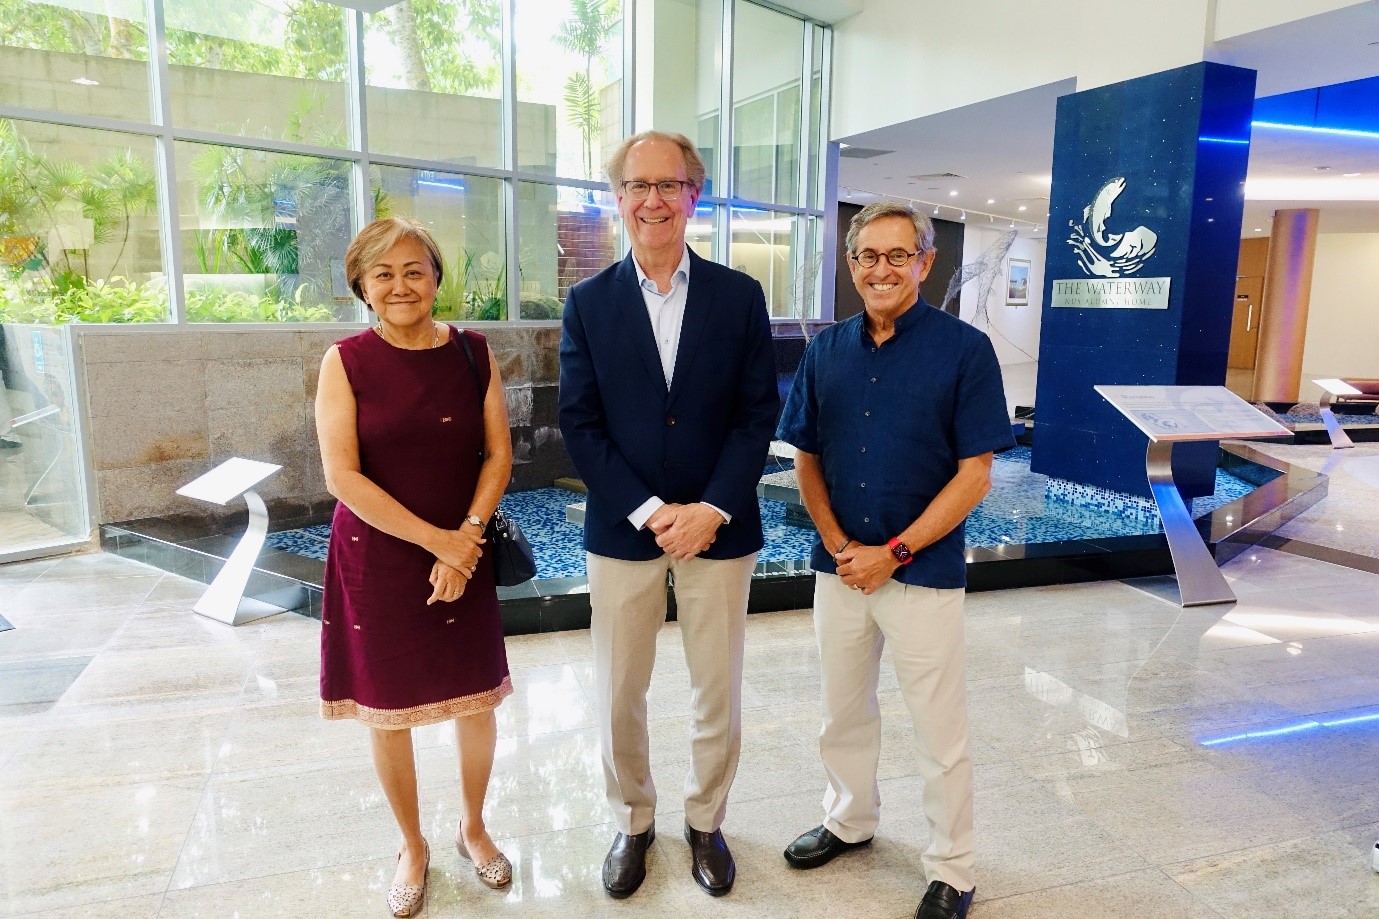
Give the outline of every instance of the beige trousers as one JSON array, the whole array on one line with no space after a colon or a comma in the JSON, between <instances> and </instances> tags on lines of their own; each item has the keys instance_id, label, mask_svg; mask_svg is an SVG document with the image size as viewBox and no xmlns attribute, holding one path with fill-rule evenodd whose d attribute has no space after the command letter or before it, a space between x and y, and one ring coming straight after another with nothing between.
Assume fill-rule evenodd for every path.
<instances>
[{"instance_id":1,"label":"beige trousers","mask_svg":"<svg viewBox=\"0 0 1379 919\"><path fill-rule=\"evenodd\" d=\"M666 556L651 561L626 561L587 553L600 742L607 797L620 833L644 833L654 822L656 795L650 768L646 697L654 665L656 637L665 620L667 575L673 575L679 625L691 683L691 765L684 792L687 824L700 831L716 831L724 819L728 794L737 768L741 744L741 689L748 590L756 554L730 560L689 559L681 562ZM660 716L679 714L678 710L655 713Z\"/></svg>"},{"instance_id":2,"label":"beige trousers","mask_svg":"<svg viewBox=\"0 0 1379 919\"><path fill-rule=\"evenodd\" d=\"M824 794L825 826L843 841L859 842L874 836L880 819L880 794L877 778L881 733L877 689L883 645L890 641L899 687L910 714L917 742L919 772L923 782L923 810L933 841L922 857L927 882L942 881L963 892L975 888L973 841L973 789L965 689L964 590L943 590L905 585L892 580L869 596L847 588L836 575L817 573L814 616L822 670L823 722L819 744L829 786Z\"/></svg>"}]
</instances>

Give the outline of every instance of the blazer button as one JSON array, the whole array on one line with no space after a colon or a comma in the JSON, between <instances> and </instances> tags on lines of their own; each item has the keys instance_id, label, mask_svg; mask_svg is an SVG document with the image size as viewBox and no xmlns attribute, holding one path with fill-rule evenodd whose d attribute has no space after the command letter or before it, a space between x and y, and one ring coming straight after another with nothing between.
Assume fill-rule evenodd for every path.
<instances>
[{"instance_id":1,"label":"blazer button","mask_svg":"<svg viewBox=\"0 0 1379 919\"><path fill-rule=\"evenodd\" d=\"M666 424L669 426L675 426L676 420L674 416L668 416L666 419Z\"/></svg>"}]
</instances>

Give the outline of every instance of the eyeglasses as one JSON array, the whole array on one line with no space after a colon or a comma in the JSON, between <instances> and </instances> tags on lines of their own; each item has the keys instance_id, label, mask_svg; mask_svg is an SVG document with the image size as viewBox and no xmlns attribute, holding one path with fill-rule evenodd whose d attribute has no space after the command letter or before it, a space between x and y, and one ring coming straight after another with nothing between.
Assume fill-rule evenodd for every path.
<instances>
[{"instance_id":1,"label":"eyeglasses","mask_svg":"<svg viewBox=\"0 0 1379 919\"><path fill-rule=\"evenodd\" d=\"M921 254L918 250L911 253L897 247L884 254L884 258L894 267L903 267L913 258ZM867 249L858 253L849 255L861 268L873 268L883 256L873 250Z\"/></svg>"},{"instance_id":2,"label":"eyeglasses","mask_svg":"<svg viewBox=\"0 0 1379 919\"><path fill-rule=\"evenodd\" d=\"M636 200L645 200L649 195L653 186L662 200L674 199L680 196L683 188L695 188L694 183L683 180L664 180L653 183L639 180L631 180L621 182L621 187L626 195Z\"/></svg>"}]
</instances>

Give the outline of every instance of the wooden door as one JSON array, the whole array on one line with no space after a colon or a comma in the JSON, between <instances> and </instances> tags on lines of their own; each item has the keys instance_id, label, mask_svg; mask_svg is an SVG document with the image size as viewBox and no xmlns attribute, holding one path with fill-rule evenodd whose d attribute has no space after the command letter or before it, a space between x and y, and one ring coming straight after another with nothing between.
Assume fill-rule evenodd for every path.
<instances>
[{"instance_id":1,"label":"wooden door","mask_svg":"<svg viewBox=\"0 0 1379 919\"><path fill-rule=\"evenodd\" d=\"M1260 277L1241 277L1237 282L1228 360L1228 367L1232 369L1254 370L1260 325L1264 278Z\"/></svg>"}]
</instances>

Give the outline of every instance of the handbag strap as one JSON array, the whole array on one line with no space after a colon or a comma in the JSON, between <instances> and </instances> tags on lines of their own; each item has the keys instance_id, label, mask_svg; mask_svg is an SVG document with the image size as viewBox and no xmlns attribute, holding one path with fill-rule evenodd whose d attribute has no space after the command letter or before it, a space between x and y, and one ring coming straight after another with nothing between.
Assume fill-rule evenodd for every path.
<instances>
[{"instance_id":1,"label":"handbag strap","mask_svg":"<svg viewBox=\"0 0 1379 919\"><path fill-rule=\"evenodd\" d=\"M459 346L463 352L472 373L478 394L480 411L482 414L486 392L477 364L475 357L466 332L461 329L458 333ZM485 452L481 444L479 455L481 459L485 457Z\"/></svg>"},{"instance_id":2,"label":"handbag strap","mask_svg":"<svg viewBox=\"0 0 1379 919\"><path fill-rule=\"evenodd\" d=\"M467 333L463 330L459 330L458 338L460 346L466 358L475 382L479 395L481 407L484 400L486 393L473 351L468 339Z\"/></svg>"}]
</instances>

